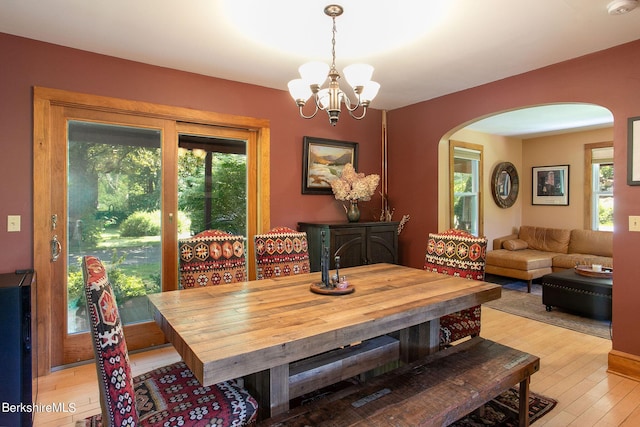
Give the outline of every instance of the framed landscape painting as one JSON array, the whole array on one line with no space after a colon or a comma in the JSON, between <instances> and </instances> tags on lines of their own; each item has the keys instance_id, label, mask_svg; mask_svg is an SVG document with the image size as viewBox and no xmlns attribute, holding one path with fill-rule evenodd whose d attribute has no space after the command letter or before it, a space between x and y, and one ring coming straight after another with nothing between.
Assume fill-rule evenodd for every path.
<instances>
[{"instance_id":1,"label":"framed landscape painting","mask_svg":"<svg viewBox=\"0 0 640 427\"><path fill-rule=\"evenodd\" d=\"M305 136L303 140L303 167L302 194L333 194L331 187L331 181L340 176L345 165L351 163L357 171L358 149L358 143L317 138Z\"/></svg>"},{"instance_id":2,"label":"framed landscape painting","mask_svg":"<svg viewBox=\"0 0 640 427\"><path fill-rule=\"evenodd\" d=\"M532 167L532 205L552 205L565 206L569 205L569 165L557 165L553 166Z\"/></svg>"}]
</instances>

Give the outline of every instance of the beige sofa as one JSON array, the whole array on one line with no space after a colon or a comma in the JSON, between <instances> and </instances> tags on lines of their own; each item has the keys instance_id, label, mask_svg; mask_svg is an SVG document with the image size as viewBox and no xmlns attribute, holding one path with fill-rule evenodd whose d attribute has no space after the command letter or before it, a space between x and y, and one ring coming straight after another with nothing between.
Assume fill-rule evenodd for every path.
<instances>
[{"instance_id":1,"label":"beige sofa","mask_svg":"<svg viewBox=\"0 0 640 427\"><path fill-rule=\"evenodd\" d=\"M613 267L613 232L573 229L559 229L529 226L521 226L517 234L496 238L493 242L493 250L487 252L486 259L486 273L515 278L527 281L529 292L532 280L547 274L581 265L600 264L607 267Z\"/></svg>"}]
</instances>

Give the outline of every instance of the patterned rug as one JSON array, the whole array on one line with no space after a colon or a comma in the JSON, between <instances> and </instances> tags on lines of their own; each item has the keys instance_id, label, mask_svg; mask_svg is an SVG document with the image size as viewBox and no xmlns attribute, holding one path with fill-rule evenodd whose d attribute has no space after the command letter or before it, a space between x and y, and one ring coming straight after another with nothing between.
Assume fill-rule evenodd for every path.
<instances>
[{"instance_id":1,"label":"patterned rug","mask_svg":"<svg viewBox=\"0 0 640 427\"><path fill-rule=\"evenodd\" d=\"M555 306L551 312L547 312L545 307L542 303L542 285L532 283L531 293L527 293L527 282L486 274L485 281L502 285L502 298L483 304L491 308L516 315L583 333L611 340L611 322L606 320L598 320L573 314Z\"/></svg>"},{"instance_id":2,"label":"patterned rug","mask_svg":"<svg viewBox=\"0 0 640 427\"><path fill-rule=\"evenodd\" d=\"M478 416L475 412L465 417L450 425L450 427L477 427L482 426L509 427L518 426L518 411L519 393L517 388L513 388L485 404L483 416ZM530 425L551 411L557 403L555 400L530 392L529 409Z\"/></svg>"}]
</instances>

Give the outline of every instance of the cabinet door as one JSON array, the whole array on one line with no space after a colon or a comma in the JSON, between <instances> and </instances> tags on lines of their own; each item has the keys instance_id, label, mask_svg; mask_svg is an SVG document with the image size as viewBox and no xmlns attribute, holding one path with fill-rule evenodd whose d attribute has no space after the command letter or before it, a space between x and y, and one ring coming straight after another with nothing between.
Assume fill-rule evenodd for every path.
<instances>
[{"instance_id":1,"label":"cabinet door","mask_svg":"<svg viewBox=\"0 0 640 427\"><path fill-rule=\"evenodd\" d=\"M340 256L340 267L351 267L366 264L366 229L362 227L352 228L339 228L331 230L331 248L332 252L331 259L330 268L335 268L334 256Z\"/></svg>"},{"instance_id":2,"label":"cabinet door","mask_svg":"<svg viewBox=\"0 0 640 427\"><path fill-rule=\"evenodd\" d=\"M369 232L367 260L366 264L385 263L397 264L397 225L384 225L382 226L369 227Z\"/></svg>"}]
</instances>

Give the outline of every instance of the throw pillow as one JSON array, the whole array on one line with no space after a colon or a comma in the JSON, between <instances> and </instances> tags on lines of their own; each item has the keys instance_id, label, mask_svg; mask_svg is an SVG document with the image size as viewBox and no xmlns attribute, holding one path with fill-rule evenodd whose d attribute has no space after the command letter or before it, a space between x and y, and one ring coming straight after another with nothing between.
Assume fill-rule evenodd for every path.
<instances>
[{"instance_id":1,"label":"throw pillow","mask_svg":"<svg viewBox=\"0 0 640 427\"><path fill-rule=\"evenodd\" d=\"M519 239L511 239L513 240L508 240L504 242L503 243L503 248L508 249L506 250L514 251L526 249L528 248L528 245L526 241Z\"/></svg>"}]
</instances>

